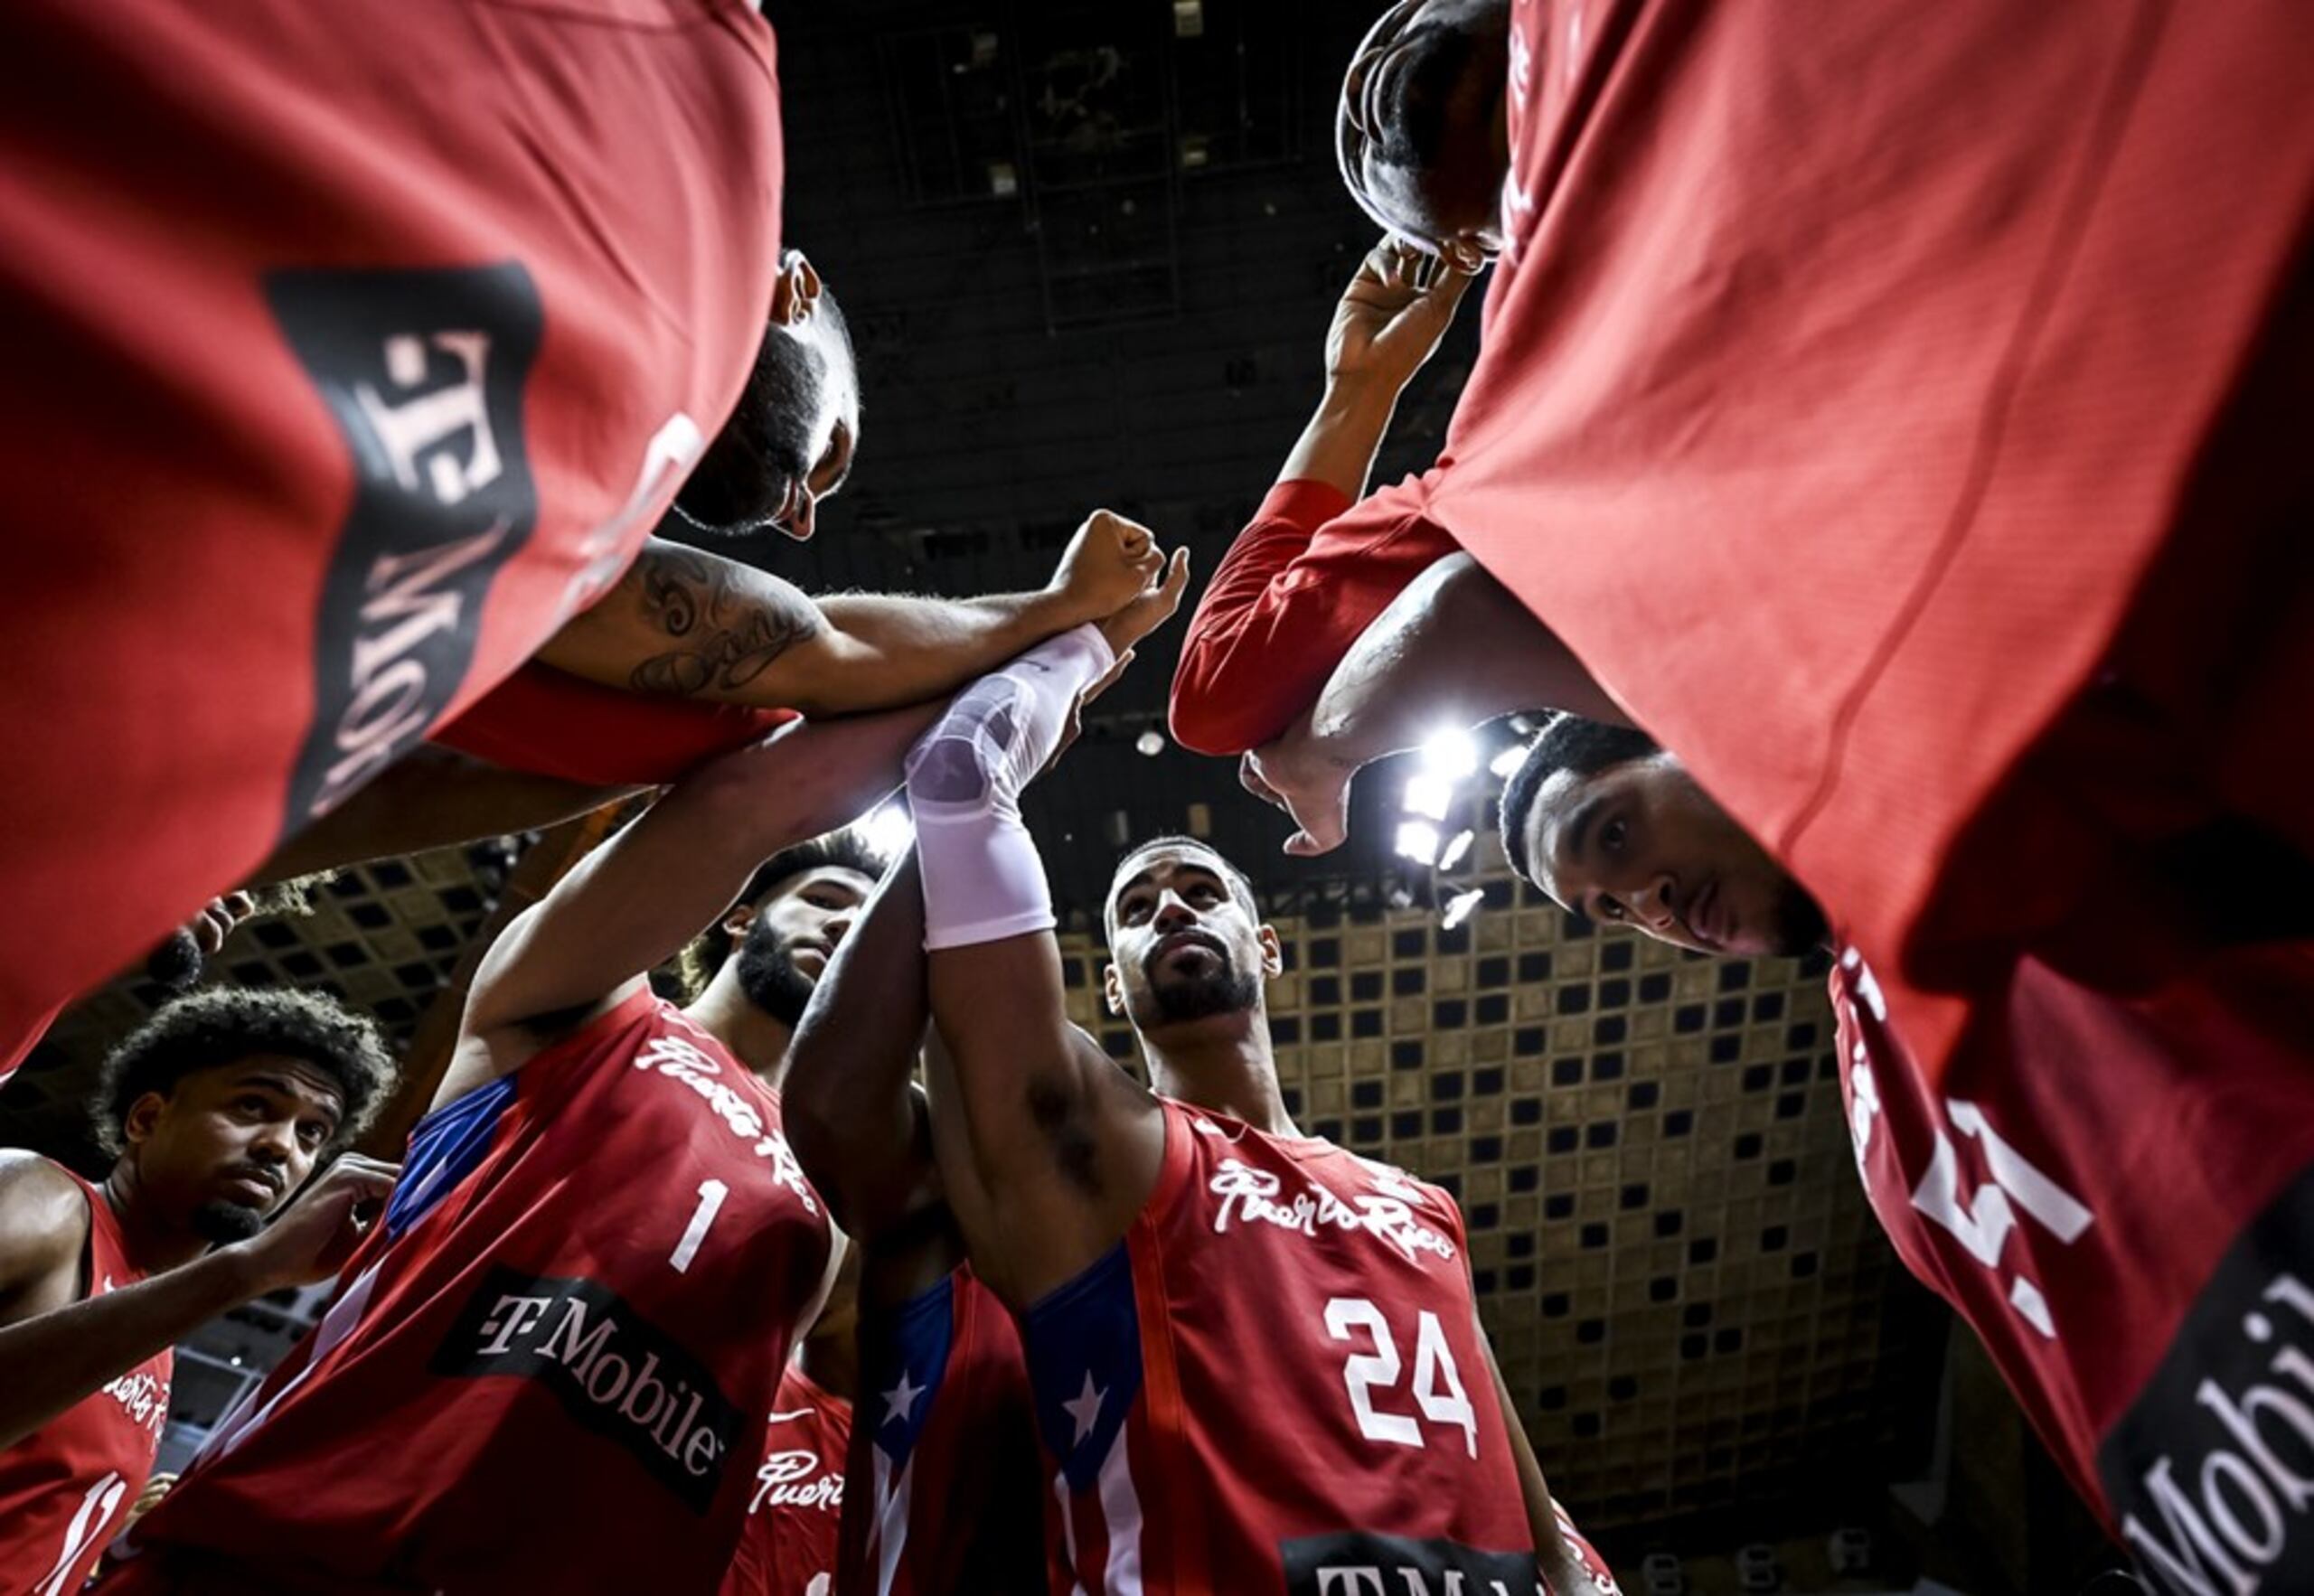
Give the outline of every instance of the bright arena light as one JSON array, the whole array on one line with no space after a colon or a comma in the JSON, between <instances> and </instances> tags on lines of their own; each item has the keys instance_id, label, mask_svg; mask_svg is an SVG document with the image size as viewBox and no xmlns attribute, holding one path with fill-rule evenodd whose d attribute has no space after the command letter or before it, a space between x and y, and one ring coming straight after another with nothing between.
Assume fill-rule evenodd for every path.
<instances>
[{"instance_id":1,"label":"bright arena light","mask_svg":"<svg viewBox=\"0 0 2314 1596\"><path fill-rule=\"evenodd\" d=\"M1452 871L1467 856L1475 840L1475 831L1465 829L1457 833L1447 844L1438 861L1438 868L1444 871Z\"/></svg>"},{"instance_id":2,"label":"bright arena light","mask_svg":"<svg viewBox=\"0 0 2314 1596\"><path fill-rule=\"evenodd\" d=\"M914 835L912 821L905 808L896 801L886 801L860 823L860 831L870 850L888 861L898 858L912 846Z\"/></svg>"},{"instance_id":3,"label":"bright arena light","mask_svg":"<svg viewBox=\"0 0 2314 1596\"><path fill-rule=\"evenodd\" d=\"M1476 741L1467 730L1446 727L1432 734L1421 746L1421 762L1427 771L1451 780L1463 779L1474 775L1480 764Z\"/></svg>"},{"instance_id":4,"label":"bright arena light","mask_svg":"<svg viewBox=\"0 0 2314 1596\"><path fill-rule=\"evenodd\" d=\"M1162 753L1168 744L1162 734L1153 729L1147 729L1140 734L1134 744L1136 751L1144 756L1154 757Z\"/></svg>"},{"instance_id":5,"label":"bright arena light","mask_svg":"<svg viewBox=\"0 0 2314 1596\"><path fill-rule=\"evenodd\" d=\"M1483 889L1473 888L1456 895L1447 902L1442 916L1441 924L1444 929L1453 929L1470 917L1484 899Z\"/></svg>"},{"instance_id":6,"label":"bright arena light","mask_svg":"<svg viewBox=\"0 0 2314 1596\"><path fill-rule=\"evenodd\" d=\"M1395 847L1398 855L1425 866L1432 866L1436 859L1440 840L1436 827L1422 820L1407 820L1400 822L1397 830Z\"/></svg>"},{"instance_id":7,"label":"bright arena light","mask_svg":"<svg viewBox=\"0 0 2314 1596\"><path fill-rule=\"evenodd\" d=\"M1490 764L1490 769L1496 777L1506 779L1516 770L1525 756L1528 746L1524 741L1515 742L1497 755Z\"/></svg>"},{"instance_id":8,"label":"bright arena light","mask_svg":"<svg viewBox=\"0 0 2314 1596\"><path fill-rule=\"evenodd\" d=\"M1404 794L1404 807L1410 813L1442 821L1447 819L1454 791L1453 784L1446 778L1426 774L1417 774L1407 780Z\"/></svg>"}]
</instances>

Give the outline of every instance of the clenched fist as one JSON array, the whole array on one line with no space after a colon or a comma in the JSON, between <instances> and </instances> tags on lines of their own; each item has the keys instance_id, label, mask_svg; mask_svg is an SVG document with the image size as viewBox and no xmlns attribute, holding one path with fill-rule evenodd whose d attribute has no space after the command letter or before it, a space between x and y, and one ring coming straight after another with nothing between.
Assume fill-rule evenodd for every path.
<instances>
[{"instance_id":1,"label":"clenched fist","mask_svg":"<svg viewBox=\"0 0 2314 1596\"><path fill-rule=\"evenodd\" d=\"M1079 528L1064 553L1048 589L1058 603L1067 626L1105 620L1141 596L1160 576L1164 557L1150 530L1105 510L1096 510Z\"/></svg>"}]
</instances>

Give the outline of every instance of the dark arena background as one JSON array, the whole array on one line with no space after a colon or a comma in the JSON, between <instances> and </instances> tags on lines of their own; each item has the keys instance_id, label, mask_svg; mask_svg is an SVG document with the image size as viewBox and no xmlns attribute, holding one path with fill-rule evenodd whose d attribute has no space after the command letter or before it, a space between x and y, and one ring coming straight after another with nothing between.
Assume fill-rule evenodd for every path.
<instances>
[{"instance_id":1,"label":"dark arena background","mask_svg":"<svg viewBox=\"0 0 2314 1596\"><path fill-rule=\"evenodd\" d=\"M1898 1263L1859 1189L1824 984L1827 957L1707 959L1568 915L1508 869L1493 808L1526 720L1440 737L1359 778L1350 844L1312 860L1281 852L1290 824L1239 789L1235 762L1193 756L1168 735L1165 701L1188 609L1087 715L1080 745L1025 803L1059 904L1071 1013L1125 1069L1142 1070L1133 1035L1100 1004L1102 894L1127 842L1174 831L1208 840L1246 870L1285 953L1268 1005L1286 1104L1303 1129L1443 1184L1463 1206L1480 1309L1551 1487L1636 1596L1778 1591L2074 1593L2122 1564L2039 1444L1976 1340ZM1108 506L1192 551L1192 602L1265 493L1318 394L1328 316L1376 234L1336 174L1334 99L1371 6L1303 0L774 0L788 172L783 230L840 296L858 353L863 408L856 466L804 545L770 532L712 545L819 593L965 595L1037 588L1090 509ZM486 939L602 836L608 821L579 822L342 870L310 886L306 910L259 917L232 934L212 978L327 990L376 1015L423 1077L437 1071ZM85 1106L103 1050L168 995L132 972L70 1009L0 1094L0 1138L100 1175ZM181 1349L162 1468L179 1469L210 1427L311 1326L327 1287L264 1298L204 1328ZM1434 460L1478 346L1477 294L1401 404L1373 480L1388 483ZM366 1150L390 1156L417 1105L397 1103Z\"/></svg>"}]
</instances>

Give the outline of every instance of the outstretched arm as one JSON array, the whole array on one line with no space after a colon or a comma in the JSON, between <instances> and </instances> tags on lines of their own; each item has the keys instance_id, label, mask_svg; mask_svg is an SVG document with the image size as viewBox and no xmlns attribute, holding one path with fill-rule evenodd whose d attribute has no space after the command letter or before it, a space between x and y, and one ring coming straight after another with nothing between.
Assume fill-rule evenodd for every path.
<instances>
[{"instance_id":1,"label":"outstretched arm","mask_svg":"<svg viewBox=\"0 0 2314 1596\"><path fill-rule=\"evenodd\" d=\"M326 1278L343 1264L359 1236L357 1218L380 1207L390 1192L399 1168L349 1153L341 1157L260 1235L129 1286L73 1300L89 1223L87 1199L76 1182L46 1161L19 1153L0 1163L0 1451L7 1449L112 1380L152 1357L207 1320L270 1291Z\"/></svg>"},{"instance_id":2,"label":"outstretched arm","mask_svg":"<svg viewBox=\"0 0 2314 1596\"><path fill-rule=\"evenodd\" d=\"M1102 512L1079 528L1050 584L1036 593L957 600L915 596L832 596L815 601L779 577L729 559L663 540L652 540L609 595L565 625L539 652L540 661L602 685L741 705L795 708L811 716L852 713L916 703L946 693L1049 636L1104 617L1129 601L1154 572L1144 530Z\"/></svg>"},{"instance_id":3,"label":"outstretched arm","mask_svg":"<svg viewBox=\"0 0 2314 1596\"><path fill-rule=\"evenodd\" d=\"M563 878L548 896L515 920L486 955L476 976L465 1016L458 1055L435 1099L442 1103L522 1065L542 1043L542 1022L572 1023L616 1003L731 903L757 863L779 849L853 820L896 784L901 755L935 713L925 708L819 724L798 724L701 768Z\"/></svg>"},{"instance_id":4,"label":"outstretched arm","mask_svg":"<svg viewBox=\"0 0 2314 1596\"><path fill-rule=\"evenodd\" d=\"M1154 1101L1068 1020L1053 914L1040 858L1019 815L1019 793L1064 744L1079 698L1110 675L1119 652L1172 611L1187 581L1186 560L1177 555L1163 586L1104 634L1087 627L1056 639L964 692L909 755L909 789L922 871L932 1013L945 1052L934 1078L946 1131L939 1140L949 1201L983 1279L1017 1308L1080 1272L1121 1236L1155 1180L1162 1152L1162 1121Z\"/></svg>"},{"instance_id":5,"label":"outstretched arm","mask_svg":"<svg viewBox=\"0 0 2314 1596\"><path fill-rule=\"evenodd\" d=\"M1171 717L1176 740L1200 752L1231 756L1271 739L1311 705L1335 663L1365 626L1420 570L1457 546L1422 513L1426 488L1412 481L1359 502L1401 392L1434 350L1470 278L1453 272L1429 281L1422 257L1385 242L1367 257L1343 295L1328 336L1326 390L1267 498L1217 570L1190 623L1172 690Z\"/></svg>"},{"instance_id":6,"label":"outstretched arm","mask_svg":"<svg viewBox=\"0 0 2314 1596\"><path fill-rule=\"evenodd\" d=\"M785 1124L793 1150L842 1230L871 1249L943 1200L923 1098L912 1077L928 1022L922 889L913 854L887 875L857 925L845 935L815 989L791 1044L782 1091Z\"/></svg>"},{"instance_id":7,"label":"outstretched arm","mask_svg":"<svg viewBox=\"0 0 2314 1596\"><path fill-rule=\"evenodd\" d=\"M250 878L253 883L269 883L374 859L393 857L552 825L644 789L635 785L598 786L500 767L431 744L420 744L341 804L285 841Z\"/></svg>"},{"instance_id":8,"label":"outstretched arm","mask_svg":"<svg viewBox=\"0 0 2314 1596\"><path fill-rule=\"evenodd\" d=\"M1285 852L1306 856L1326 852L1345 840L1350 784L1359 767L1416 746L1442 725L1473 726L1514 711L1542 709L1570 710L1594 719L1628 725L1627 718L1562 641L1464 552L1437 561L1368 627L1333 673L1312 709L1278 738L1245 755L1240 780L1254 793L1286 811L1300 829L1285 844Z\"/></svg>"}]
</instances>

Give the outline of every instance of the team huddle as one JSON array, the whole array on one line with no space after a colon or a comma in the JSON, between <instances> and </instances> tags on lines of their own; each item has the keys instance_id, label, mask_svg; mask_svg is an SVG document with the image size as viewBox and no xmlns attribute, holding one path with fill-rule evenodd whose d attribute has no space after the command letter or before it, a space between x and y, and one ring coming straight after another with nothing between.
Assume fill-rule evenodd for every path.
<instances>
[{"instance_id":1,"label":"team huddle","mask_svg":"<svg viewBox=\"0 0 2314 1596\"><path fill-rule=\"evenodd\" d=\"M1 56L46 63L5 127L57 180L0 193L24 348L5 470L28 525L0 586L13 639L0 866L20 905L0 949L0 1083L64 1007L155 947L194 971L276 883L649 800L489 943L438 1077L405 1079L373 1021L326 996L216 984L174 1000L112 1048L92 1110L107 1176L0 1151L0 1591L706 1592L1614 1596L1615 1577L1553 1495L1481 1323L1462 1212L1442 1187L1298 1130L1274 1059L1265 989L1284 966L1249 871L1190 836L1132 842L1099 905L1104 1002L1138 1041L1138 1075L1069 1021L1055 904L1022 793L1068 778L1079 719L1189 595L1188 550L1098 510L1032 593L819 597L692 543L767 526L801 540L854 468L863 395L835 293L777 233L783 161L772 30L741 0L540 7L407 0L350 52L284 0L213 11L32 5ZM2314 1590L2314 802L2297 752L2314 682L2314 470L2301 448L2314 153L2290 14L2244 5L2144 32L2085 8L2027 20L1996 0L1797 14L1714 0L1397 0L1356 49L1336 115L1342 179L1384 232L1335 309L1322 401L1188 621L1171 724L1291 820L1293 854L1342 843L1355 774L1442 725L1535 717L1499 806L1509 867L1567 911L1706 954L1829 953L1843 1097L1865 1191L1902 1258L1978 1335L2074 1488L2162 1591ZM210 1434L180 1479L154 1479L177 1341L240 1303L329 1281L320 1322ZM1395 407L1484 275L1481 352L1434 469L1368 493ZM898 859L870 849L858 822L899 793L914 829ZM413 1109L399 1160L347 1150L376 1119ZM193 60L199 89L153 97L133 140L111 117ZM153 447L64 470L127 425ZM166 671L87 663L116 634Z\"/></svg>"}]
</instances>

